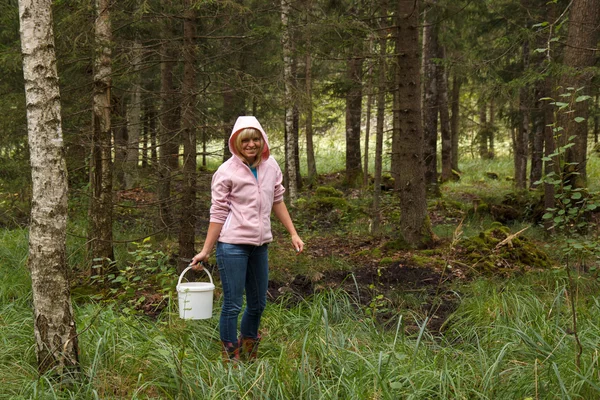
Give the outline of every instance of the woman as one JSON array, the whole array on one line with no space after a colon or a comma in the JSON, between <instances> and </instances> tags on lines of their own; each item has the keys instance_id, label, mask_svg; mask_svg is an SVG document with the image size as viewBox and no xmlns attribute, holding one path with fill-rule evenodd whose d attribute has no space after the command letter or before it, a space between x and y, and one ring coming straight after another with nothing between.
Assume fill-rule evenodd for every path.
<instances>
[{"instance_id":1,"label":"woman","mask_svg":"<svg viewBox=\"0 0 600 400\"><path fill-rule=\"evenodd\" d=\"M251 116L242 116L237 119L229 140L229 146L232 156L218 168L212 179L212 203L210 213L210 223L202 251L193 258L191 264L197 271L202 269L201 263L207 261L216 242L216 255L224 296L220 319L220 336L223 346L223 357L225 361L239 359L241 350L243 358L255 359L260 338L258 331L261 317L265 307L268 282L268 244L272 239L270 215L272 211L291 235L292 244L296 252L302 252L304 244L295 229L283 199L282 172L275 159L271 157L266 133L256 118ZM244 290L246 294L246 308L242 317L239 338L237 334L238 317L242 307Z\"/></svg>"}]
</instances>

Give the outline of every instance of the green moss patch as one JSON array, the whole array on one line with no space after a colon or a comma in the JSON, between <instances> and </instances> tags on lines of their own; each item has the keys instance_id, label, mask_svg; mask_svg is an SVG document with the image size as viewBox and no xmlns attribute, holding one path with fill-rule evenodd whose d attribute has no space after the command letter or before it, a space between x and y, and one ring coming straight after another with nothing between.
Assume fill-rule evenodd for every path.
<instances>
[{"instance_id":1,"label":"green moss patch","mask_svg":"<svg viewBox=\"0 0 600 400\"><path fill-rule=\"evenodd\" d=\"M461 240L458 245L462 260L468 264L472 271L493 274L509 274L515 271L522 271L529 269L549 268L553 265L546 253L541 250L538 244L531 241L519 233L511 233L509 228L498 223L494 223L490 229L480 232L477 236Z\"/></svg>"}]
</instances>

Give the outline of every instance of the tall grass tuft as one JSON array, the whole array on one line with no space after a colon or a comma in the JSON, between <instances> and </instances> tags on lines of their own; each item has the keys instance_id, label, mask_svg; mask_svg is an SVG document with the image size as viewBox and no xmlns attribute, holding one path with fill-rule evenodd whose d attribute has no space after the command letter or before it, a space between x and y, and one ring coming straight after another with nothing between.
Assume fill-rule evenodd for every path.
<instances>
[{"instance_id":1,"label":"tall grass tuft","mask_svg":"<svg viewBox=\"0 0 600 400\"><path fill-rule=\"evenodd\" d=\"M462 300L457 311L448 318L440 331L430 332L425 318L403 309L384 325L367 314L350 295L338 290L324 290L306 299L291 298L268 306L264 316L259 359L253 363L223 364L221 360L217 318L198 321L179 320L173 303L155 319L124 313L113 303L90 302L75 305L80 352L81 374L79 381L58 382L49 376L37 376L36 367L30 288L24 262L26 255L25 232L5 233L0 268L3 278L0 282L0 398L22 399L501 399L600 398L598 349L600 345L600 302L598 282L582 276L578 280L578 331L584 350L580 368L576 366L567 280L563 272L545 271L507 280L482 279L455 287Z\"/></svg>"}]
</instances>

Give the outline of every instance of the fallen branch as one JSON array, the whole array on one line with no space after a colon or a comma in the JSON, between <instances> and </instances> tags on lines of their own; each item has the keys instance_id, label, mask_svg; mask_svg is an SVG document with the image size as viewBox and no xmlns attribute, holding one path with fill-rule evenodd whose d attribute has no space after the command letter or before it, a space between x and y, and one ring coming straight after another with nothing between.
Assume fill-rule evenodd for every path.
<instances>
[{"instance_id":1,"label":"fallen branch","mask_svg":"<svg viewBox=\"0 0 600 400\"><path fill-rule=\"evenodd\" d=\"M511 248L513 247L512 240L530 227L529 225L521 230L513 234L509 234L506 238L496 245L495 250L497 250L501 247L506 244Z\"/></svg>"}]
</instances>

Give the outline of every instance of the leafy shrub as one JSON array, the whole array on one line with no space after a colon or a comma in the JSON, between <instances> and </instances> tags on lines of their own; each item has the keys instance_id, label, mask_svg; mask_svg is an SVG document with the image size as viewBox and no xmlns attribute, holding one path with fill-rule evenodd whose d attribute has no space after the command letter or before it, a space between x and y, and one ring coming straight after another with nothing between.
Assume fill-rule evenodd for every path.
<instances>
[{"instance_id":1,"label":"leafy shrub","mask_svg":"<svg viewBox=\"0 0 600 400\"><path fill-rule=\"evenodd\" d=\"M102 296L104 300L113 300L126 305L123 312L129 313L138 310L155 313L164 307L175 286L177 279L174 269L169 263L169 257L161 251L153 250L148 237L140 243L134 242L136 248L128 253L133 257L131 261L118 268L118 272L109 274L105 276L99 275L92 276L93 282L109 286L107 291ZM94 265L93 269L98 269L102 265Z\"/></svg>"}]
</instances>

